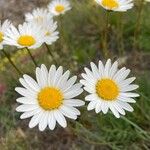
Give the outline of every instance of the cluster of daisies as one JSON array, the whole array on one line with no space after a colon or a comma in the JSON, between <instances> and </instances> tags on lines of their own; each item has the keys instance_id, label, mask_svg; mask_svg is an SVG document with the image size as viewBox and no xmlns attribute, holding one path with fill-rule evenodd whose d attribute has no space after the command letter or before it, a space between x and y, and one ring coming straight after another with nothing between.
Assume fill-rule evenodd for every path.
<instances>
[{"instance_id":1,"label":"cluster of daisies","mask_svg":"<svg viewBox=\"0 0 150 150\"><path fill-rule=\"evenodd\" d=\"M135 77L131 77L127 78L130 74L130 70L124 67L118 70L118 63L116 60L113 64L109 58L105 64L99 61L97 65L92 62L90 63L91 68L84 68L85 72L81 74L82 78L78 84L77 80L77 76L70 76L70 70L65 71L61 65L58 69L55 65L51 65L50 69L47 69L43 63L40 67L36 67L35 76L36 74L36 79L34 79L25 73L22 78L18 79L23 87L16 87L15 89L21 96L16 101L21 104L15 110L19 112L22 112L21 119L31 118L29 123L29 127L32 128L38 125L40 131L44 131L48 126L51 131L55 129L57 123L64 128L67 126L66 118L76 120L80 113L79 109L77 107L85 106L85 101L77 98L84 90L89 94L85 98L88 103L87 110L89 111L95 109L95 113L101 113L106 114L111 111L115 117L120 118L121 115L125 115L127 110L132 113L133 109L129 103L135 103L135 98L139 96L136 92L132 92L137 89L139 85L133 84ZM3 49L3 45L12 45L18 48L22 48L35 49L39 47L44 43L50 45L58 39L57 23L54 19L54 17L62 14L71 9L69 1L65 0L54 0L48 5L48 9L39 8L30 13L25 14L25 23L21 24L16 28L10 21L6 20L0 27L0 49ZM121 11L125 11L132 8L133 4L132 0L94 0L99 4L108 10Z\"/></svg>"},{"instance_id":2,"label":"cluster of daisies","mask_svg":"<svg viewBox=\"0 0 150 150\"><path fill-rule=\"evenodd\" d=\"M57 30L57 23L58 22L54 21L54 17L65 13L67 11L71 9L70 3L66 0L53 0L48 6L48 8L38 8L32 11L34 12L25 14L25 22L22 24L18 25L17 29L11 22L7 20L3 22L3 24L0 23L0 49L3 49L3 46L6 45L15 46L18 48L23 48L34 49L38 48L44 43L50 45L54 42L59 38L59 33Z\"/></svg>"},{"instance_id":3,"label":"cluster of daisies","mask_svg":"<svg viewBox=\"0 0 150 150\"><path fill-rule=\"evenodd\" d=\"M47 125L51 130L55 129L56 123L65 128L67 125L66 119L65 117L76 120L79 115L80 115L80 111L75 107L79 107L85 105L85 102L77 98L76 97L82 93L83 89L89 93L84 99L89 102L87 109L88 111L95 109L95 113L100 113L107 114L110 110L118 119L122 115L126 115L125 111L133 112L133 109L129 103L134 103L136 102L134 98L140 95L132 91L137 89L138 85L131 83L136 79L133 77L127 78L130 72L130 70L124 67L118 70L118 62L111 63L111 59L108 59L105 65L101 62L103 61L99 61L98 66L92 62L90 63L91 69L84 67L85 73L80 74L83 77L78 84L76 81L78 77L74 76L70 77L70 71L68 70L64 72L63 67L61 66L57 68L53 64L48 71L45 65L36 68L36 80L26 74L21 78L19 80L23 87L18 87L15 89L22 97L18 98L17 102L22 104L16 108L17 111L23 113L20 118L23 119L27 118L32 117L29 123L29 127L32 128L38 125L40 131L46 130Z\"/></svg>"}]
</instances>

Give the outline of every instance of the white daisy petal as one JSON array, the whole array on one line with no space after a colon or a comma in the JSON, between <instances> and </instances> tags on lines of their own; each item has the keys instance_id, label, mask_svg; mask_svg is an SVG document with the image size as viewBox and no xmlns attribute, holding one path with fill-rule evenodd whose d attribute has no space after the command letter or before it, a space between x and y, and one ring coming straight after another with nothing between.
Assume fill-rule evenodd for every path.
<instances>
[{"instance_id":1,"label":"white daisy petal","mask_svg":"<svg viewBox=\"0 0 150 150\"><path fill-rule=\"evenodd\" d=\"M66 105L64 105L60 107L60 110L63 115L71 119L72 119L76 120L77 118L77 114L73 112L72 111L69 106L68 108Z\"/></svg>"},{"instance_id":2,"label":"white daisy petal","mask_svg":"<svg viewBox=\"0 0 150 150\"><path fill-rule=\"evenodd\" d=\"M91 101L88 105L87 110L89 111L94 109L97 103L95 102L97 101Z\"/></svg>"},{"instance_id":3,"label":"white daisy petal","mask_svg":"<svg viewBox=\"0 0 150 150\"><path fill-rule=\"evenodd\" d=\"M40 121L39 122L39 129L40 131L44 131L48 124L48 115L49 115L48 111L45 111L41 117Z\"/></svg>"},{"instance_id":4,"label":"white daisy petal","mask_svg":"<svg viewBox=\"0 0 150 150\"><path fill-rule=\"evenodd\" d=\"M30 104L31 105L25 104L24 104L19 106L16 108L17 113L18 112L22 112L31 111L36 109L40 107L37 105L32 104L34 105Z\"/></svg>"},{"instance_id":5,"label":"white daisy petal","mask_svg":"<svg viewBox=\"0 0 150 150\"><path fill-rule=\"evenodd\" d=\"M76 99L72 99L68 100L64 100L64 104L70 106L74 106L79 107L84 105L85 103L86 102Z\"/></svg>"},{"instance_id":6,"label":"white daisy petal","mask_svg":"<svg viewBox=\"0 0 150 150\"><path fill-rule=\"evenodd\" d=\"M49 111L48 121L48 125L50 129L50 130L54 130L54 129L56 125L56 120L54 116L54 112L52 110L50 113Z\"/></svg>"},{"instance_id":7,"label":"white daisy petal","mask_svg":"<svg viewBox=\"0 0 150 150\"><path fill-rule=\"evenodd\" d=\"M64 128L67 126L67 123L65 118L59 110L55 110L54 115L54 116L56 120L60 125L61 126Z\"/></svg>"},{"instance_id":8,"label":"white daisy petal","mask_svg":"<svg viewBox=\"0 0 150 150\"><path fill-rule=\"evenodd\" d=\"M40 89L39 85L37 83L34 79L27 75L22 76L24 77L24 79L29 86L36 91L39 91Z\"/></svg>"},{"instance_id":9,"label":"white daisy petal","mask_svg":"<svg viewBox=\"0 0 150 150\"><path fill-rule=\"evenodd\" d=\"M41 117L42 117L44 112L40 112L42 113L39 113L33 116L31 119L29 123L29 128L33 128L38 124L41 119Z\"/></svg>"},{"instance_id":10,"label":"white daisy petal","mask_svg":"<svg viewBox=\"0 0 150 150\"><path fill-rule=\"evenodd\" d=\"M114 107L115 106L111 105L109 107L112 112L115 116L116 118L120 118L120 116L118 112Z\"/></svg>"},{"instance_id":11,"label":"white daisy petal","mask_svg":"<svg viewBox=\"0 0 150 150\"><path fill-rule=\"evenodd\" d=\"M100 103L97 103L95 108L95 112L98 113L101 111L101 107Z\"/></svg>"},{"instance_id":12,"label":"white daisy petal","mask_svg":"<svg viewBox=\"0 0 150 150\"><path fill-rule=\"evenodd\" d=\"M25 119L35 115L41 112L41 108L40 110L39 108L31 111L24 112L20 117L21 119Z\"/></svg>"}]
</instances>

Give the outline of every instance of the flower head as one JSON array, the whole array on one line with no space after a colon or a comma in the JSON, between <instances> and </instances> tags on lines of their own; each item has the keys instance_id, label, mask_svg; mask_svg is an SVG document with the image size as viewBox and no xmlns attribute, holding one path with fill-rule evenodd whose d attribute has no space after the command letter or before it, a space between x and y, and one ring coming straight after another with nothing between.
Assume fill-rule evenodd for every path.
<instances>
[{"instance_id":1,"label":"flower head","mask_svg":"<svg viewBox=\"0 0 150 150\"><path fill-rule=\"evenodd\" d=\"M4 37L7 30L8 29L10 28L11 24L12 23L8 20L5 20L2 25L1 20L0 23L0 49L3 49L4 41Z\"/></svg>"},{"instance_id":2,"label":"flower head","mask_svg":"<svg viewBox=\"0 0 150 150\"><path fill-rule=\"evenodd\" d=\"M58 39L60 37L58 36L59 32L57 30L57 22L55 21L54 23L54 20L48 17L46 17L47 18L44 18L42 25L41 23L42 30L43 28L45 39L44 37L44 42L49 45L50 45Z\"/></svg>"},{"instance_id":3,"label":"flower head","mask_svg":"<svg viewBox=\"0 0 150 150\"><path fill-rule=\"evenodd\" d=\"M118 63L117 61L112 64L111 63L111 59L107 60L105 67L101 61L99 61L99 62L98 68L92 61L91 65L92 71L87 68L85 68L85 73L82 74L83 79L80 82L84 85L84 89L91 94L85 97L85 101L86 100L90 102L87 109L90 110L95 109L96 113L102 112L105 114L107 113L109 109L111 110L114 115L119 119L120 115L125 115L125 110L132 112L133 108L127 103L133 103L137 102L132 98L140 96L139 95L139 94L132 92L130 92L138 88L138 85L134 84L130 84L135 80L135 77L131 77L127 79L126 79L130 72L130 70L124 67L119 70L118 69Z\"/></svg>"},{"instance_id":4,"label":"flower head","mask_svg":"<svg viewBox=\"0 0 150 150\"><path fill-rule=\"evenodd\" d=\"M83 89L81 88L82 84L78 83L75 83L77 78L74 76L70 78L69 79L70 71L65 71L67 72L63 73L63 68L60 66L57 70L55 65L51 66L49 72L47 69L45 65L41 65L41 68L37 67L36 70L36 82L34 79L27 75L23 75L23 78L20 78L19 82L23 85L23 89L22 87L18 87L15 89L18 93L22 95L23 96L19 98L18 97L17 102L22 104L15 109L19 112L23 112L22 116L21 114L21 119L32 117L30 121L29 126L31 128L36 127L34 126L39 125L39 130L41 131L45 130L47 126L52 130L55 128L57 121L64 128L68 125L64 116L75 120L80 113L80 111L74 107L78 107L84 105L84 102L80 100L74 98L83 92Z\"/></svg>"},{"instance_id":5,"label":"flower head","mask_svg":"<svg viewBox=\"0 0 150 150\"><path fill-rule=\"evenodd\" d=\"M55 16L59 16L57 15L63 14L67 11L71 9L71 8L70 4L68 0L54 0L49 4L48 9L49 7L49 12L50 12Z\"/></svg>"},{"instance_id":6,"label":"flower head","mask_svg":"<svg viewBox=\"0 0 150 150\"><path fill-rule=\"evenodd\" d=\"M8 30L7 29L6 36L4 38L4 43L8 45L12 45L18 47L18 48L22 48L26 47L30 49L34 49L38 48L42 45L44 37L44 32L40 26L36 24L30 23L25 23L27 22L23 23L23 25L20 25L19 24L18 29L12 25L11 26Z\"/></svg>"},{"instance_id":7,"label":"flower head","mask_svg":"<svg viewBox=\"0 0 150 150\"><path fill-rule=\"evenodd\" d=\"M127 10L132 8L133 6L133 0L95 0L96 2L104 8L108 10L117 11L127 11Z\"/></svg>"},{"instance_id":8,"label":"flower head","mask_svg":"<svg viewBox=\"0 0 150 150\"><path fill-rule=\"evenodd\" d=\"M26 13L25 16L25 20L28 22L33 22L37 23L42 24L45 18L53 19L52 18L53 16L52 15L49 11L48 13L48 10L43 8L39 8L35 9L31 12L33 13Z\"/></svg>"}]
</instances>

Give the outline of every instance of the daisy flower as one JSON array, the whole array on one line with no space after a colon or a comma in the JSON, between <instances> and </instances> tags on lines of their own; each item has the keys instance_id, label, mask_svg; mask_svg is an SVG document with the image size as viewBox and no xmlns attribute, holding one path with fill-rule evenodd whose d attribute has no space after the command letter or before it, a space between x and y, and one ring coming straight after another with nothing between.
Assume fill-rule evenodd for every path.
<instances>
[{"instance_id":1,"label":"daisy flower","mask_svg":"<svg viewBox=\"0 0 150 150\"><path fill-rule=\"evenodd\" d=\"M18 29L12 25L11 26L6 32L6 36L4 38L4 43L8 45L12 45L17 47L18 48L24 48L26 47L30 49L34 49L38 48L42 45L44 37L44 32L39 25L38 25L31 23L25 23L27 22L23 23L23 25L19 25L18 28Z\"/></svg>"},{"instance_id":2,"label":"daisy flower","mask_svg":"<svg viewBox=\"0 0 150 150\"><path fill-rule=\"evenodd\" d=\"M6 30L10 28L11 24L12 23L8 20L5 20L2 25L1 20L0 23L0 49L3 49L4 42L4 38Z\"/></svg>"},{"instance_id":3,"label":"daisy flower","mask_svg":"<svg viewBox=\"0 0 150 150\"><path fill-rule=\"evenodd\" d=\"M46 18L48 18L52 19L52 17L53 17L51 13L49 13L47 9L39 8L35 9L31 12L33 13L26 13L25 16L25 21L28 22L33 22L40 23L40 24L44 22L42 21Z\"/></svg>"},{"instance_id":4,"label":"daisy flower","mask_svg":"<svg viewBox=\"0 0 150 150\"><path fill-rule=\"evenodd\" d=\"M45 35L44 42L49 45L50 45L58 39L60 37L58 36L59 32L57 30L57 22L55 21L54 23L53 19L51 19L47 17L48 18L45 18L42 25L42 29L43 29L45 34L43 35Z\"/></svg>"},{"instance_id":5,"label":"daisy flower","mask_svg":"<svg viewBox=\"0 0 150 150\"><path fill-rule=\"evenodd\" d=\"M75 83L77 78L76 76L69 78L70 74L70 71L65 71L67 72L63 73L63 69L61 65L57 70L55 65L51 66L49 72L47 69L45 65L41 65L41 68L37 67L36 70L36 82L34 79L27 75L23 75L23 78L20 78L20 83L24 86L22 87L18 87L14 89L23 97L18 98L16 101L22 104L16 108L16 111L20 112L24 112L23 113L20 118L23 119L27 118L32 117L29 123L29 127L32 128L38 125L40 131L44 131L48 125L50 130L54 129L56 125L56 122L61 125L64 129L67 125L67 123L65 117L67 117L71 119L77 119L77 116L80 115L80 111L76 108L74 107L78 107L84 105L84 102L78 99L73 98L79 95L84 91L81 87L83 85L79 83Z\"/></svg>"},{"instance_id":6,"label":"daisy flower","mask_svg":"<svg viewBox=\"0 0 150 150\"><path fill-rule=\"evenodd\" d=\"M57 15L63 14L67 11L71 9L71 8L70 4L68 0L54 0L48 5L49 11L55 16L59 16Z\"/></svg>"},{"instance_id":7,"label":"daisy flower","mask_svg":"<svg viewBox=\"0 0 150 150\"><path fill-rule=\"evenodd\" d=\"M127 79L126 79L130 72L130 70L124 67L119 70L118 69L118 63L117 61L112 64L110 59L108 59L104 67L103 62L99 61L99 62L98 68L92 61L91 64L91 68L92 70L87 69L89 68L85 68L85 73L82 74L83 79L80 82L84 85L84 89L91 94L85 97L85 100L90 102L88 105L87 109L90 110L95 109L96 113L102 112L105 114L107 113L109 109L111 110L114 115L119 119L120 115L125 115L125 110L128 111L132 112L133 108L127 103L133 103L137 102L132 98L140 96L136 93L134 92L130 92L138 88L138 85L134 84L130 84L135 80L135 77L131 77Z\"/></svg>"},{"instance_id":8,"label":"daisy flower","mask_svg":"<svg viewBox=\"0 0 150 150\"><path fill-rule=\"evenodd\" d=\"M95 0L96 2L104 8L108 10L117 11L127 11L127 10L132 8L133 6L133 0Z\"/></svg>"}]
</instances>

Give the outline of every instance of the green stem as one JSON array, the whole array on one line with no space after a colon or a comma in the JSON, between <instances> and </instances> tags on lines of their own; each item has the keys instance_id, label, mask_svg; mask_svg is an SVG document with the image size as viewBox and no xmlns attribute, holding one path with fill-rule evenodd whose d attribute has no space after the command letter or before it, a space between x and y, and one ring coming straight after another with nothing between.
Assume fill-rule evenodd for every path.
<instances>
[{"instance_id":1,"label":"green stem","mask_svg":"<svg viewBox=\"0 0 150 150\"><path fill-rule=\"evenodd\" d=\"M106 14L105 19L104 32L102 46L103 44L102 50L103 48L103 53L105 58L108 58L108 40L107 42L108 38L109 22L109 13L110 12L106 11L105 16Z\"/></svg>"},{"instance_id":2,"label":"green stem","mask_svg":"<svg viewBox=\"0 0 150 150\"><path fill-rule=\"evenodd\" d=\"M142 17L142 13L144 4L144 2L145 1L141 0L139 4L139 9L136 11L138 11L137 15L137 19L134 33L133 45L133 49L135 52L138 48L138 44L140 29Z\"/></svg>"},{"instance_id":3,"label":"green stem","mask_svg":"<svg viewBox=\"0 0 150 150\"><path fill-rule=\"evenodd\" d=\"M142 132L143 133L145 133L145 131L140 127L136 124L125 117L123 115L122 118L124 120L133 126L138 130Z\"/></svg>"},{"instance_id":4,"label":"green stem","mask_svg":"<svg viewBox=\"0 0 150 150\"><path fill-rule=\"evenodd\" d=\"M57 63L57 62L54 57L49 47L49 45L48 45L45 43L44 42L46 49L47 47L47 51L48 53L52 58L55 63L56 65Z\"/></svg>"},{"instance_id":5,"label":"green stem","mask_svg":"<svg viewBox=\"0 0 150 150\"><path fill-rule=\"evenodd\" d=\"M38 66L36 62L29 49L29 48L26 47L26 49L29 55L35 66L35 67L39 67Z\"/></svg>"},{"instance_id":6,"label":"green stem","mask_svg":"<svg viewBox=\"0 0 150 150\"><path fill-rule=\"evenodd\" d=\"M119 56L122 56L124 53L124 48L123 35L123 14L121 13L119 13L118 20L118 35L117 33L118 37L118 40L117 38L118 42L117 41L118 45Z\"/></svg>"},{"instance_id":7,"label":"green stem","mask_svg":"<svg viewBox=\"0 0 150 150\"><path fill-rule=\"evenodd\" d=\"M130 124L135 128L138 130L144 135L148 138L150 139L150 137L147 133L146 131L145 131L140 127L136 124L130 120L123 116L122 115L122 119L126 121L126 122Z\"/></svg>"},{"instance_id":8,"label":"green stem","mask_svg":"<svg viewBox=\"0 0 150 150\"><path fill-rule=\"evenodd\" d=\"M10 63L15 69L18 73L20 75L22 75L22 73L13 62L10 57L4 49L1 50L6 57L8 59Z\"/></svg>"}]
</instances>

